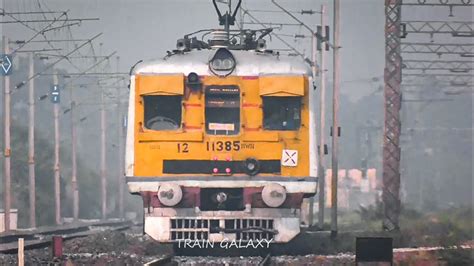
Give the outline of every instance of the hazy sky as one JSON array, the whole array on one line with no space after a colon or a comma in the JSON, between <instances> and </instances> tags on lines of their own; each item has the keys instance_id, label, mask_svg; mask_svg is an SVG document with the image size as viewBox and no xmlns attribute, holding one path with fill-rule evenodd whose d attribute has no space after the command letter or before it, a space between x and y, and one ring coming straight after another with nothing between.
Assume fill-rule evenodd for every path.
<instances>
[{"instance_id":1,"label":"hazy sky","mask_svg":"<svg viewBox=\"0 0 474 266\"><path fill-rule=\"evenodd\" d=\"M104 34L94 44L103 43L102 55L116 50L120 58L120 71L125 72L137 61L141 59L145 60L164 56L166 51L175 48L176 40L185 34L202 28L219 28L217 17L211 0L60 0L40 0L42 10L69 10L69 18L99 17L99 21L85 21L79 26L70 27L74 38L87 38L101 32ZM341 44L343 48L341 52L343 89L341 93L348 93L354 96L373 90L374 86L365 82L373 77L381 77L383 73L384 55L384 16L383 1L375 0L343 0L341 10ZM326 4L329 16L327 21L332 22L332 1L296 0L278 2L288 9L298 11L305 9L319 10L322 3ZM8 11L39 11L38 0L3 0L3 6ZM9 24L3 27L3 34L13 39L28 39L35 33L21 25ZM295 22L284 13L270 13L250 12L261 21L278 23L283 22L289 23ZM268 0L244 0L243 5L247 10L279 10ZM289 37L283 37L306 55L310 56L310 39L299 40ZM307 30L299 26L288 26L274 32L285 34L308 34ZM316 14L311 16L305 15L296 15L314 29L320 22L320 16ZM46 36L50 39L65 38L68 33L65 29L54 32L48 32ZM271 48L286 48L283 44L273 37L267 46ZM21 19L33 18L25 15L16 15ZM254 28L261 28L255 25L245 25ZM245 21L250 22L250 17L245 17ZM39 28L38 24L31 25ZM327 68L331 67L330 60ZM42 18L36 15L36 19Z\"/></svg>"},{"instance_id":2,"label":"hazy sky","mask_svg":"<svg viewBox=\"0 0 474 266\"><path fill-rule=\"evenodd\" d=\"M71 26L72 35L76 38L88 38L102 31L102 36L94 42L98 53L99 43L103 43L102 54L108 54L115 50L120 57L120 71L127 72L135 62L164 56L166 51L174 49L176 40L187 33L206 28L219 28L216 14L211 0L6 0L2 0L3 6L8 12L23 11L38 11L41 5L42 10L69 11L69 18L100 18L100 21L85 21L79 26ZM384 28L385 18L383 0L341 0L341 57L342 93L357 98L364 94L370 93L382 83L369 83L373 77L382 78L384 66ZM472 8L462 7L454 8L454 17L449 17L448 7L428 8L417 8L403 7L403 20L472 20ZM304 9L320 10L321 3L327 5L328 22L332 24L332 0L279 0L280 4L290 10L297 11ZM2 24L2 33L13 39L28 40L35 33L20 24ZM295 22L284 13L272 13L250 12L261 21L290 23ZM279 10L268 0L243 0L243 7L252 10ZM310 39L299 40L289 37L283 38L310 57ZM286 26L274 33L289 34L308 34L307 30L299 26ZM297 14L304 22L314 28L321 22L318 14L310 16ZM70 33L64 29L46 33L48 39L64 39ZM282 43L273 37L268 44L268 48L287 48ZM412 36L422 41L443 41L438 35L431 39L428 35ZM14 15L19 19L40 19L42 16L26 15ZM39 29L47 24L27 24ZM331 57L329 57L327 69L331 69ZM85 69L91 62L81 62ZM27 47L40 48L39 44ZM261 28L255 25L245 25L250 27ZM246 16L244 21L249 22L250 18ZM116 62L111 62L115 69ZM328 71L330 77L333 71Z\"/></svg>"}]
</instances>

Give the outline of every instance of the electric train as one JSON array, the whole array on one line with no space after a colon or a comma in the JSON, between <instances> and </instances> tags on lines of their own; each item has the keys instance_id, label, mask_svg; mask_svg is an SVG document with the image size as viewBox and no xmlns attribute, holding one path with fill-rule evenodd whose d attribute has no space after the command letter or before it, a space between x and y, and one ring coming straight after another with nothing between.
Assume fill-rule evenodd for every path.
<instances>
[{"instance_id":1,"label":"electric train","mask_svg":"<svg viewBox=\"0 0 474 266\"><path fill-rule=\"evenodd\" d=\"M297 235L305 224L303 204L304 199L314 196L317 191L316 162L317 151L315 129L316 120L315 95L310 67L303 59L279 54L266 48L265 39L272 29L252 30L230 30L235 14L221 14L216 6L221 24L227 29L198 31L177 41L176 48L161 59L138 63L131 71L126 148L126 180L130 192L141 196L143 200L145 233L160 242L175 242L186 239L211 241L272 239L276 243L288 242Z\"/></svg>"}]
</instances>

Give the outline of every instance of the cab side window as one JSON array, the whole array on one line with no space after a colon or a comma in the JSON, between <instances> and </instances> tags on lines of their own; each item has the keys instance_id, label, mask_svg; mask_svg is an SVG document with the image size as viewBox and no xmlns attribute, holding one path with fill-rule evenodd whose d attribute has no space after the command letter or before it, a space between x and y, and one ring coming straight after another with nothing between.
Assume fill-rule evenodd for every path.
<instances>
[{"instance_id":1,"label":"cab side window","mask_svg":"<svg viewBox=\"0 0 474 266\"><path fill-rule=\"evenodd\" d=\"M144 104L144 122L145 128L152 130L174 130L179 129L181 124L182 110L182 96L175 96L161 95L157 96L143 96Z\"/></svg>"},{"instance_id":2,"label":"cab side window","mask_svg":"<svg viewBox=\"0 0 474 266\"><path fill-rule=\"evenodd\" d=\"M286 130L290 131L299 129L301 124L301 105L302 97L263 97L263 126L265 130Z\"/></svg>"}]
</instances>

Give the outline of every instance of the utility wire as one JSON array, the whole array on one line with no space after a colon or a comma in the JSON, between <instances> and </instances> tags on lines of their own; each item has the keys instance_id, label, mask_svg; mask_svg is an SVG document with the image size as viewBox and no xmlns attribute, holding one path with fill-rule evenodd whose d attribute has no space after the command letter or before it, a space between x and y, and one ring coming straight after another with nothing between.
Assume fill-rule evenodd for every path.
<instances>
[{"instance_id":1,"label":"utility wire","mask_svg":"<svg viewBox=\"0 0 474 266\"><path fill-rule=\"evenodd\" d=\"M20 15L37 14L44 14L42 13L55 14L62 13L65 11L33 11L15 12L6 12L4 8L0 8L2 11L0 12L0 16L11 15Z\"/></svg>"},{"instance_id":2,"label":"utility wire","mask_svg":"<svg viewBox=\"0 0 474 266\"><path fill-rule=\"evenodd\" d=\"M305 56L294 47L279 36L274 34L275 33L270 33L270 35L274 36L282 42L288 47L292 50L298 55L304 59L305 59ZM246 14L254 21L258 23L263 27L268 27L257 19L252 15L245 9L242 7L241 7L245 14Z\"/></svg>"},{"instance_id":3,"label":"utility wire","mask_svg":"<svg viewBox=\"0 0 474 266\"><path fill-rule=\"evenodd\" d=\"M94 64L75 77L65 84L64 83L64 87L65 87L70 84L75 80L76 80L81 77L88 74L86 73L91 70L95 67L97 66L104 61L109 59L111 57L117 53L115 50L114 52L110 54L104 58Z\"/></svg>"},{"instance_id":4,"label":"utility wire","mask_svg":"<svg viewBox=\"0 0 474 266\"><path fill-rule=\"evenodd\" d=\"M67 54L63 57L60 58L51 64L41 71L36 73L32 76L28 78L27 79L27 80L20 82L17 86L16 84L15 89L18 89L25 85L32 79L40 75L47 70L48 70L58 63L60 62L68 56L72 54L87 44L91 42L95 39L102 35L102 33L99 33L90 39L86 42L82 44Z\"/></svg>"},{"instance_id":5,"label":"utility wire","mask_svg":"<svg viewBox=\"0 0 474 266\"><path fill-rule=\"evenodd\" d=\"M15 52L19 50L35 38L39 35L42 34L42 30L38 31L37 32L37 33L33 35L30 39L21 45L17 48L11 53L12 55L16 53ZM42 29L44 30L48 28L54 24L57 20L58 19L63 16L67 14L65 11L63 14L62 14L58 17L53 20L54 21L50 23L45 27ZM23 25L25 25L23 21L21 21ZM15 19L17 19L13 17L14 16L10 16L12 17Z\"/></svg>"},{"instance_id":6,"label":"utility wire","mask_svg":"<svg viewBox=\"0 0 474 266\"><path fill-rule=\"evenodd\" d=\"M75 69L80 71L80 68L75 65L70 59L70 58L67 57L65 58ZM63 25L56 27L48 29L49 30L55 29L59 29L65 27L65 25L70 29L69 25L71 24L66 24L66 21ZM37 0L38 6L38 8L42 11L44 11L42 7L41 6L40 0ZM43 18L45 19L47 18L46 13L42 13ZM47 42L50 47L54 47L53 46L51 42ZM47 40L48 40L46 36L43 34L44 39ZM70 38L73 39L74 39L71 34ZM47 7L48 11L52 11ZM68 49L66 50L69 50L69 46ZM78 51L79 53L81 52L79 51ZM67 19L67 14L66 17Z\"/></svg>"},{"instance_id":7,"label":"utility wire","mask_svg":"<svg viewBox=\"0 0 474 266\"><path fill-rule=\"evenodd\" d=\"M302 21L281 6L275 1L277 0L271 0L271 2L291 17L314 35L320 40L327 43L330 47L334 49L335 48L334 45L329 42L327 37L325 38L319 33L314 31L312 28L307 25ZM323 28L322 30L324 30Z\"/></svg>"},{"instance_id":8,"label":"utility wire","mask_svg":"<svg viewBox=\"0 0 474 266\"><path fill-rule=\"evenodd\" d=\"M82 23L77 22L76 23L64 24L60 26L55 27L42 31L45 32L51 31L53 30L57 30L62 28L66 28L66 27L68 28L72 26L79 25Z\"/></svg>"},{"instance_id":9,"label":"utility wire","mask_svg":"<svg viewBox=\"0 0 474 266\"><path fill-rule=\"evenodd\" d=\"M44 33L51 24L39 31L20 20L11 15L7 15L14 19L27 28L35 32L36 33L30 40L26 41L23 42L23 45L22 45L16 49L15 50L13 53L17 53L21 51L17 51L27 44L31 42L37 35L41 34L46 41L47 41L47 37L44 34ZM65 59L75 68L79 70L80 69L67 58ZM49 41L48 44L51 48L56 49ZM62 15L66 14L67 17L67 11L62 14Z\"/></svg>"},{"instance_id":10,"label":"utility wire","mask_svg":"<svg viewBox=\"0 0 474 266\"><path fill-rule=\"evenodd\" d=\"M48 22L66 22L70 21L71 22L76 21L80 22L85 21L96 21L100 19L98 18L76 18L72 19L53 19L31 20L24 20L21 22L29 23ZM15 20L13 21L0 21L0 24L6 24L19 23L19 21L15 21Z\"/></svg>"}]
</instances>

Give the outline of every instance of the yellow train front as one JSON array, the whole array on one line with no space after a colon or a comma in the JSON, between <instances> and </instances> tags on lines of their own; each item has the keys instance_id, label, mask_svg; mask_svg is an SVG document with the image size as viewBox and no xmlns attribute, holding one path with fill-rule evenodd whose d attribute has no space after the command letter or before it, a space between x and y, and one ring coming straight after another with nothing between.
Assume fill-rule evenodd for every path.
<instances>
[{"instance_id":1,"label":"yellow train front","mask_svg":"<svg viewBox=\"0 0 474 266\"><path fill-rule=\"evenodd\" d=\"M161 242L174 242L185 239L210 241L271 239L275 242L288 242L299 233L303 214L302 207L303 199L316 194L316 151L314 91L311 78L311 68L301 59L281 55L265 49L263 39L254 39L254 45L228 45L220 38L225 32L211 32L215 39L206 43L186 39L178 40L177 49L167 55L165 59L141 63L135 67L131 76L126 153L126 176L130 193L142 195L144 207L144 231L153 238Z\"/></svg>"}]
</instances>

